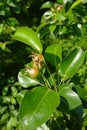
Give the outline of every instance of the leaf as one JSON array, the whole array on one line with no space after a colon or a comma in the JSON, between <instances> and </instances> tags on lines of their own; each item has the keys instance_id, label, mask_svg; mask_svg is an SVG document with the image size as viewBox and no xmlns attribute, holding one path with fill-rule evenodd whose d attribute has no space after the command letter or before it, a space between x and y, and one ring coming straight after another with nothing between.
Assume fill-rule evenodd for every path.
<instances>
[{"instance_id":1,"label":"leaf","mask_svg":"<svg viewBox=\"0 0 87 130\"><path fill-rule=\"evenodd\" d=\"M66 19L65 15L58 12L58 13L55 17L55 19L59 20L60 23L64 21Z\"/></svg>"},{"instance_id":2,"label":"leaf","mask_svg":"<svg viewBox=\"0 0 87 130\"><path fill-rule=\"evenodd\" d=\"M5 43L0 42L0 47L3 51L11 53L11 51L8 47L7 49L7 44Z\"/></svg>"},{"instance_id":3,"label":"leaf","mask_svg":"<svg viewBox=\"0 0 87 130\"><path fill-rule=\"evenodd\" d=\"M46 49L44 54L45 58L51 65L56 66L57 66L60 61L62 58L62 50L61 45L57 44L53 44L49 46L46 48Z\"/></svg>"},{"instance_id":4,"label":"leaf","mask_svg":"<svg viewBox=\"0 0 87 130\"><path fill-rule=\"evenodd\" d=\"M49 128L46 124L45 122L44 124L43 124L39 127L35 130L51 130Z\"/></svg>"},{"instance_id":5,"label":"leaf","mask_svg":"<svg viewBox=\"0 0 87 130\"><path fill-rule=\"evenodd\" d=\"M49 24L49 29L51 34L53 34L54 30L56 29L56 25L55 24L51 24L50 26Z\"/></svg>"},{"instance_id":6,"label":"leaf","mask_svg":"<svg viewBox=\"0 0 87 130\"><path fill-rule=\"evenodd\" d=\"M9 17L6 21L7 24L14 27L18 25L19 25L19 23L16 18L12 17Z\"/></svg>"},{"instance_id":7,"label":"leaf","mask_svg":"<svg viewBox=\"0 0 87 130\"><path fill-rule=\"evenodd\" d=\"M86 89L79 87L81 86L75 86L75 88L79 96L86 102L87 102L87 90L84 90Z\"/></svg>"},{"instance_id":8,"label":"leaf","mask_svg":"<svg viewBox=\"0 0 87 130\"><path fill-rule=\"evenodd\" d=\"M70 9L74 8L84 0L76 0L72 5L70 8Z\"/></svg>"},{"instance_id":9,"label":"leaf","mask_svg":"<svg viewBox=\"0 0 87 130\"><path fill-rule=\"evenodd\" d=\"M58 81L57 80L57 75L55 71L55 73L51 73L51 76L48 77L47 80L51 87L55 85L54 84L52 80L52 77L54 81L57 85Z\"/></svg>"},{"instance_id":10,"label":"leaf","mask_svg":"<svg viewBox=\"0 0 87 130\"><path fill-rule=\"evenodd\" d=\"M38 34L41 39L45 37L43 36L45 36L49 33L48 24L44 22L38 27L37 32Z\"/></svg>"},{"instance_id":11,"label":"leaf","mask_svg":"<svg viewBox=\"0 0 87 130\"><path fill-rule=\"evenodd\" d=\"M82 49L81 48L77 48L73 50L60 64L59 69L59 74L62 78L63 76L63 81L73 77L77 72L79 68L80 68L84 61L85 57L85 55Z\"/></svg>"},{"instance_id":12,"label":"leaf","mask_svg":"<svg viewBox=\"0 0 87 130\"><path fill-rule=\"evenodd\" d=\"M18 75L18 80L21 86L24 86L22 87L26 88L40 84L38 80L34 78L31 78L29 75L25 74L24 70L21 70Z\"/></svg>"},{"instance_id":13,"label":"leaf","mask_svg":"<svg viewBox=\"0 0 87 130\"><path fill-rule=\"evenodd\" d=\"M71 112L71 114L77 118L79 120L83 119L82 118L83 110L82 103L79 97L73 90L69 89L67 84L66 83L66 87L65 87L59 91L59 95L62 97L63 97L64 102L67 107L67 109L66 110ZM63 105L65 104L60 103L61 105L61 110L63 107L63 110L65 106Z\"/></svg>"},{"instance_id":14,"label":"leaf","mask_svg":"<svg viewBox=\"0 0 87 130\"><path fill-rule=\"evenodd\" d=\"M50 116L54 111L58 105L59 105L60 101L58 93L52 90L50 90L44 87L37 87L29 91L27 91L27 93L25 95L20 108L19 116L20 122L20 126L21 130L30 130L35 129L42 124L47 121Z\"/></svg>"},{"instance_id":15,"label":"leaf","mask_svg":"<svg viewBox=\"0 0 87 130\"><path fill-rule=\"evenodd\" d=\"M53 2L48 1L44 3L41 7L41 9L46 8L51 8L53 6Z\"/></svg>"},{"instance_id":16,"label":"leaf","mask_svg":"<svg viewBox=\"0 0 87 130\"><path fill-rule=\"evenodd\" d=\"M56 23L54 22L56 21L51 19L56 15L50 10L49 10L47 11L43 14L43 15L41 19L41 23L43 23L47 21L48 22L51 24Z\"/></svg>"},{"instance_id":17,"label":"leaf","mask_svg":"<svg viewBox=\"0 0 87 130\"><path fill-rule=\"evenodd\" d=\"M35 32L30 28L26 26L22 27L19 27L13 36L13 39L17 40L26 44L31 47L36 51L39 53L42 53L43 47L42 49L42 45L40 41L40 40Z\"/></svg>"},{"instance_id":18,"label":"leaf","mask_svg":"<svg viewBox=\"0 0 87 130\"><path fill-rule=\"evenodd\" d=\"M69 89L73 89L71 88L75 85L74 84L73 82L69 83L66 83L59 86L58 87L59 90L64 89L62 88Z\"/></svg>"},{"instance_id":19,"label":"leaf","mask_svg":"<svg viewBox=\"0 0 87 130\"><path fill-rule=\"evenodd\" d=\"M4 25L2 24L0 24L0 35L2 33Z\"/></svg>"},{"instance_id":20,"label":"leaf","mask_svg":"<svg viewBox=\"0 0 87 130\"><path fill-rule=\"evenodd\" d=\"M19 106L21 104L22 100L23 99L25 94L27 91L28 90L23 90L19 93L18 93L16 98L18 103L19 103Z\"/></svg>"}]
</instances>

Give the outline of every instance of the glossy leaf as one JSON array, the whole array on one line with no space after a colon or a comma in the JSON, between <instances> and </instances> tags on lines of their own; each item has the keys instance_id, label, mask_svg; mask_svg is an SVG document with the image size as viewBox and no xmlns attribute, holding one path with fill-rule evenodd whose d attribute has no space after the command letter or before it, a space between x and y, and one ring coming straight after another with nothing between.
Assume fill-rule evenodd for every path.
<instances>
[{"instance_id":1,"label":"glossy leaf","mask_svg":"<svg viewBox=\"0 0 87 130\"><path fill-rule=\"evenodd\" d=\"M30 28L26 26L22 27L19 27L13 36L13 39L17 40L26 44L31 47L36 51L39 53L42 53L42 49L43 51L42 46L42 45L40 41L40 40L35 32Z\"/></svg>"},{"instance_id":2,"label":"glossy leaf","mask_svg":"<svg viewBox=\"0 0 87 130\"><path fill-rule=\"evenodd\" d=\"M46 124L45 122L44 124L43 124L39 127L35 130L51 130L49 128Z\"/></svg>"},{"instance_id":3,"label":"glossy leaf","mask_svg":"<svg viewBox=\"0 0 87 130\"><path fill-rule=\"evenodd\" d=\"M54 111L58 105L59 105L60 101L58 93L52 90L50 90L44 87L37 87L27 92L25 95L21 105L19 114L20 124L20 129L22 130L26 129L24 130L30 130L35 129L42 124L48 120L50 116Z\"/></svg>"},{"instance_id":4,"label":"glossy leaf","mask_svg":"<svg viewBox=\"0 0 87 130\"><path fill-rule=\"evenodd\" d=\"M81 48L77 48L73 50L60 64L59 70L59 74L62 78L63 76L63 80L66 80L73 77L77 72L79 68L80 68L84 61L85 57L85 55L82 49Z\"/></svg>"},{"instance_id":5,"label":"glossy leaf","mask_svg":"<svg viewBox=\"0 0 87 130\"><path fill-rule=\"evenodd\" d=\"M86 89L79 87L81 86L75 86L75 88L79 96L86 102L87 102L87 90L84 90Z\"/></svg>"},{"instance_id":6,"label":"glossy leaf","mask_svg":"<svg viewBox=\"0 0 87 130\"><path fill-rule=\"evenodd\" d=\"M72 89L72 88L74 85L74 83L70 82L72 83L61 84L63 85L58 86L58 88L59 90L64 89Z\"/></svg>"},{"instance_id":7,"label":"glossy leaf","mask_svg":"<svg viewBox=\"0 0 87 130\"><path fill-rule=\"evenodd\" d=\"M64 102L67 107L66 111L71 112L73 116L74 116L78 119L81 120L82 118L83 110L82 103L78 95L72 90L70 89L72 88L68 88L68 86L66 83L66 87L62 88L59 92L59 93L62 98L63 96ZM64 108L64 104L61 104L61 108Z\"/></svg>"},{"instance_id":8,"label":"glossy leaf","mask_svg":"<svg viewBox=\"0 0 87 130\"><path fill-rule=\"evenodd\" d=\"M45 58L51 65L56 66L57 66L60 61L62 58L62 50L61 45L55 44L51 44L53 45L48 46L45 51L45 55L44 53L45 57Z\"/></svg>"},{"instance_id":9,"label":"glossy leaf","mask_svg":"<svg viewBox=\"0 0 87 130\"><path fill-rule=\"evenodd\" d=\"M24 86L22 87L26 88L40 84L38 80L34 78L31 78L29 75L25 74L26 73L22 70L21 70L18 75L18 80L21 86Z\"/></svg>"}]
</instances>

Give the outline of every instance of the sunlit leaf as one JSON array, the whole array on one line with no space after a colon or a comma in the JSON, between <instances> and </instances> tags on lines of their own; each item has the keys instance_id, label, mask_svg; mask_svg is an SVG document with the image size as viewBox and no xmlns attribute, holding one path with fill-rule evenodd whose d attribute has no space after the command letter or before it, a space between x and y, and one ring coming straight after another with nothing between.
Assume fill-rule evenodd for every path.
<instances>
[{"instance_id":1,"label":"sunlit leaf","mask_svg":"<svg viewBox=\"0 0 87 130\"><path fill-rule=\"evenodd\" d=\"M24 70L21 70L18 75L18 80L21 86L24 86L22 87L26 88L40 84L38 80L34 78L31 78L29 75L25 74Z\"/></svg>"},{"instance_id":2,"label":"sunlit leaf","mask_svg":"<svg viewBox=\"0 0 87 130\"><path fill-rule=\"evenodd\" d=\"M84 51L80 48L77 48L73 50L60 64L59 70L59 74L62 78L63 76L63 80L66 80L73 77L77 72L79 68L80 68L84 61L85 57Z\"/></svg>"},{"instance_id":3,"label":"sunlit leaf","mask_svg":"<svg viewBox=\"0 0 87 130\"><path fill-rule=\"evenodd\" d=\"M72 5L70 8L70 9L74 8L84 0L76 0Z\"/></svg>"},{"instance_id":4,"label":"sunlit leaf","mask_svg":"<svg viewBox=\"0 0 87 130\"><path fill-rule=\"evenodd\" d=\"M31 49L33 49L39 53L42 53L43 48L42 50L42 45L40 41L40 40L35 32L30 28L26 26L22 27L19 27L13 36L13 39L17 40L26 44L31 47L33 48Z\"/></svg>"},{"instance_id":5,"label":"sunlit leaf","mask_svg":"<svg viewBox=\"0 0 87 130\"><path fill-rule=\"evenodd\" d=\"M59 105L60 101L59 94L56 92L52 90L50 90L44 87L37 87L27 92L25 95L21 105L19 114L20 124L20 129L23 130L25 129L28 130L36 129L39 126L45 122L49 119L50 115L52 115L57 106Z\"/></svg>"},{"instance_id":6,"label":"sunlit leaf","mask_svg":"<svg viewBox=\"0 0 87 130\"><path fill-rule=\"evenodd\" d=\"M43 124L39 127L35 130L51 130L49 128L46 124L45 122L44 124Z\"/></svg>"},{"instance_id":7,"label":"sunlit leaf","mask_svg":"<svg viewBox=\"0 0 87 130\"><path fill-rule=\"evenodd\" d=\"M0 42L0 47L3 51L11 53L11 50L9 48L8 49L6 45L8 44Z\"/></svg>"},{"instance_id":8,"label":"sunlit leaf","mask_svg":"<svg viewBox=\"0 0 87 130\"><path fill-rule=\"evenodd\" d=\"M46 8L51 8L53 6L53 2L48 1L44 3L41 7L41 9Z\"/></svg>"},{"instance_id":9,"label":"sunlit leaf","mask_svg":"<svg viewBox=\"0 0 87 130\"><path fill-rule=\"evenodd\" d=\"M53 23L56 21L51 19L56 15L51 11L49 10L47 11L43 14L43 15L41 19L41 23L43 23L47 21L47 22L52 24Z\"/></svg>"}]
</instances>

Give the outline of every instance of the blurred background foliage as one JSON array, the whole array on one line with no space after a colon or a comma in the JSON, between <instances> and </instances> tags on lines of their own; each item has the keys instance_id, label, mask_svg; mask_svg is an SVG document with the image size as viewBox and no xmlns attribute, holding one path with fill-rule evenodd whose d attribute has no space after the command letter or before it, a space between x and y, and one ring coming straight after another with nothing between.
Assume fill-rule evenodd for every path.
<instances>
[{"instance_id":1,"label":"blurred background foliage","mask_svg":"<svg viewBox=\"0 0 87 130\"><path fill-rule=\"evenodd\" d=\"M30 61L29 55L31 54L32 50L32 49L25 45L18 42L13 41L12 36L12 35L19 26L28 26L35 30L40 38L42 43L44 47L44 49L50 44L52 44L57 43L62 45L63 51L63 57L71 51L74 47L79 46L83 48L86 53L86 61L85 63L79 71L78 73L72 80L75 84L79 84L85 89L83 90L87 90L87 37L87 4L86 0L85 0L74 6L72 6L74 2L77 2L74 0L49 0L51 1L43 0L38 1L36 0L0 0L0 130L16 130L18 125L18 110L19 108L18 103L16 97L19 91L23 89L19 84L17 81L17 75L20 69L23 68L26 63ZM87 128L87 111L84 116L84 126L86 126ZM87 98L86 101L83 101L84 105L84 109L86 109L87 110L87 105L86 107Z\"/></svg>"}]
</instances>

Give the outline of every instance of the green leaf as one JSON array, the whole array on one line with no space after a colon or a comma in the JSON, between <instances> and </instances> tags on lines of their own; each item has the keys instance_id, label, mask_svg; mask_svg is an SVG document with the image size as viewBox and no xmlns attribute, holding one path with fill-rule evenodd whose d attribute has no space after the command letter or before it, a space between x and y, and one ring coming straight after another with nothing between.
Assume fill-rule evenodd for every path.
<instances>
[{"instance_id":1,"label":"green leaf","mask_svg":"<svg viewBox=\"0 0 87 130\"><path fill-rule=\"evenodd\" d=\"M44 22L38 27L37 31L38 35L41 39L45 37L43 36L45 36L49 33L48 24L49 23Z\"/></svg>"},{"instance_id":2,"label":"green leaf","mask_svg":"<svg viewBox=\"0 0 87 130\"><path fill-rule=\"evenodd\" d=\"M34 78L31 78L29 75L25 74L24 70L21 70L18 75L18 80L21 86L24 86L22 87L26 88L40 84L38 80Z\"/></svg>"},{"instance_id":3,"label":"green leaf","mask_svg":"<svg viewBox=\"0 0 87 130\"><path fill-rule=\"evenodd\" d=\"M0 35L2 33L4 25L2 24L0 24Z\"/></svg>"},{"instance_id":4,"label":"green leaf","mask_svg":"<svg viewBox=\"0 0 87 130\"><path fill-rule=\"evenodd\" d=\"M72 88L74 85L74 83L70 82L72 83L64 84L63 84L59 86L58 87L59 90L64 89L62 88L68 89L72 89Z\"/></svg>"},{"instance_id":5,"label":"green leaf","mask_svg":"<svg viewBox=\"0 0 87 130\"><path fill-rule=\"evenodd\" d=\"M11 50L9 48L8 49L6 45L8 44L0 42L0 47L3 51L11 53Z\"/></svg>"},{"instance_id":6,"label":"green leaf","mask_svg":"<svg viewBox=\"0 0 87 130\"><path fill-rule=\"evenodd\" d=\"M84 51L80 48L77 48L73 50L60 64L59 69L59 74L62 78L63 76L63 81L73 77L77 72L79 68L80 68L84 61L85 57Z\"/></svg>"},{"instance_id":7,"label":"green leaf","mask_svg":"<svg viewBox=\"0 0 87 130\"><path fill-rule=\"evenodd\" d=\"M20 124L20 129L22 130L26 129L24 130L30 130L35 129L42 124L48 120L50 116L54 111L58 105L59 105L60 101L58 93L52 90L48 89L44 87L37 87L29 91L27 91L27 93L25 95L21 105L19 114Z\"/></svg>"},{"instance_id":8,"label":"green leaf","mask_svg":"<svg viewBox=\"0 0 87 130\"><path fill-rule=\"evenodd\" d=\"M43 23L47 21L48 22L51 24L55 23L55 20L52 18L56 15L50 10L46 11L43 15L41 19L41 23Z\"/></svg>"},{"instance_id":9,"label":"green leaf","mask_svg":"<svg viewBox=\"0 0 87 130\"><path fill-rule=\"evenodd\" d=\"M3 6L5 4L2 2L0 2L0 6Z\"/></svg>"},{"instance_id":10,"label":"green leaf","mask_svg":"<svg viewBox=\"0 0 87 130\"><path fill-rule=\"evenodd\" d=\"M86 89L79 87L81 86L75 86L75 88L79 96L86 102L87 102L87 90L84 90Z\"/></svg>"},{"instance_id":11,"label":"green leaf","mask_svg":"<svg viewBox=\"0 0 87 130\"><path fill-rule=\"evenodd\" d=\"M19 23L16 18L12 17L9 17L6 21L7 24L14 27L15 26L19 25Z\"/></svg>"},{"instance_id":12,"label":"green leaf","mask_svg":"<svg viewBox=\"0 0 87 130\"><path fill-rule=\"evenodd\" d=\"M44 3L41 7L41 9L46 8L51 8L53 6L53 2L48 1Z\"/></svg>"},{"instance_id":13,"label":"green leaf","mask_svg":"<svg viewBox=\"0 0 87 130\"><path fill-rule=\"evenodd\" d=\"M51 24L50 26L49 24L49 29L51 34L53 34L54 30L56 29L56 25L55 24Z\"/></svg>"},{"instance_id":14,"label":"green leaf","mask_svg":"<svg viewBox=\"0 0 87 130\"><path fill-rule=\"evenodd\" d=\"M57 85L58 80L57 82L57 75L55 71L55 73L51 73L51 76L48 77L47 80L51 87L55 85L54 84L52 80L52 77L54 81Z\"/></svg>"},{"instance_id":15,"label":"green leaf","mask_svg":"<svg viewBox=\"0 0 87 130\"><path fill-rule=\"evenodd\" d=\"M21 104L22 100L23 99L25 94L27 91L28 90L23 90L19 93L18 93L16 98L18 103L19 103L19 106Z\"/></svg>"},{"instance_id":16,"label":"green leaf","mask_svg":"<svg viewBox=\"0 0 87 130\"><path fill-rule=\"evenodd\" d=\"M63 96L63 101L65 102L63 103L59 103L61 104L61 110L63 108L64 110L65 105L64 107L64 103L65 103L65 104L67 107L66 111L68 112L72 112L70 113L77 118L79 120L83 119L82 118L83 110L82 103L79 97L74 91L69 88L68 87L67 83L65 88L64 86L59 92L59 94L62 98Z\"/></svg>"},{"instance_id":17,"label":"green leaf","mask_svg":"<svg viewBox=\"0 0 87 130\"><path fill-rule=\"evenodd\" d=\"M53 44L49 46L48 46L45 51L44 56L45 54L45 58L51 65L56 66L57 66L60 61L62 58L62 50L61 45L57 44Z\"/></svg>"},{"instance_id":18,"label":"green leaf","mask_svg":"<svg viewBox=\"0 0 87 130\"><path fill-rule=\"evenodd\" d=\"M58 3L62 5L63 4L64 5L69 2L72 2L72 0L57 0Z\"/></svg>"},{"instance_id":19,"label":"green leaf","mask_svg":"<svg viewBox=\"0 0 87 130\"><path fill-rule=\"evenodd\" d=\"M42 49L42 45L40 41L40 40L35 32L30 28L26 26L22 27L19 27L13 36L13 39L17 40L26 44L31 47L36 51L39 53L42 53L43 47Z\"/></svg>"},{"instance_id":20,"label":"green leaf","mask_svg":"<svg viewBox=\"0 0 87 130\"><path fill-rule=\"evenodd\" d=\"M70 9L74 8L84 0L76 0L70 8Z\"/></svg>"},{"instance_id":21,"label":"green leaf","mask_svg":"<svg viewBox=\"0 0 87 130\"><path fill-rule=\"evenodd\" d=\"M39 127L35 130L50 130L47 124L45 123L43 124Z\"/></svg>"}]
</instances>

